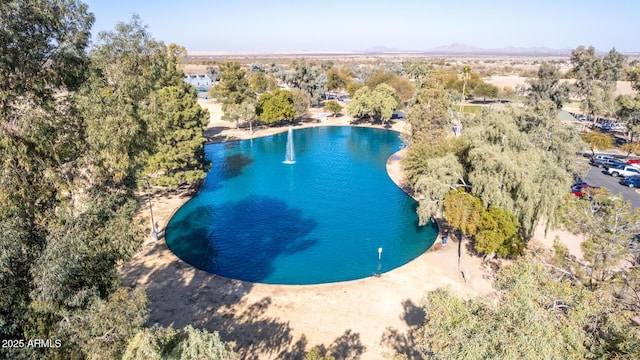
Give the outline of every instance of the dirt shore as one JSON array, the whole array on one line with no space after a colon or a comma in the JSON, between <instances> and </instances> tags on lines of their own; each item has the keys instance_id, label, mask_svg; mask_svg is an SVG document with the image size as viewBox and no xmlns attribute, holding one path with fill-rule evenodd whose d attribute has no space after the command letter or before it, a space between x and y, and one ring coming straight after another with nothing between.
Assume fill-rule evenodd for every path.
<instances>
[{"instance_id":1,"label":"dirt shore","mask_svg":"<svg viewBox=\"0 0 640 360\"><path fill-rule=\"evenodd\" d=\"M425 293L446 286L463 297L493 296L492 279L494 270L482 264L480 259L463 252L461 267L458 266L458 242L452 238L444 248L438 239L432 248L412 262L380 276L360 280L318 285L291 286L251 283L224 278L195 269L176 257L167 247L161 232L161 240L153 243L149 238L139 253L120 268L127 286L143 288L148 293L150 314L148 325L158 324L180 328L190 324L196 327L219 332L224 341L235 341L243 359L300 359L314 346L322 346L339 359L382 359L396 351L409 354L409 358L417 358L409 332L422 324L424 315L419 303ZM234 124L220 120L220 107L212 101L200 100L201 105L209 110L211 115L208 136L214 141L248 138L248 131L234 129ZM153 198L153 209L155 218L162 230L174 212L190 198L188 194L175 194ZM402 188L401 152L393 155L386 164L390 177ZM320 125L349 125L350 119L345 116L331 119ZM260 129L252 136L265 136L282 130ZM562 233L562 239L575 246L580 240ZM400 131L403 123L398 121L390 129ZM536 237L548 244L551 240L537 233ZM465 282L460 271L465 271L471 276ZM140 210L142 218L148 214L148 206ZM319 126L316 122L301 126Z\"/></svg>"}]
</instances>

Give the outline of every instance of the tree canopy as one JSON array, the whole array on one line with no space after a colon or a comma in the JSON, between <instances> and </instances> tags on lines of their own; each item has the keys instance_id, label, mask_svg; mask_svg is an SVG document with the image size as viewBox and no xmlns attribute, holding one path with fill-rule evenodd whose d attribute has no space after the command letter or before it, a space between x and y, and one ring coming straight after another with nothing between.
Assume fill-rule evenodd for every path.
<instances>
[{"instance_id":1,"label":"tree canopy","mask_svg":"<svg viewBox=\"0 0 640 360\"><path fill-rule=\"evenodd\" d=\"M209 94L220 102L222 103L222 110L226 111L227 106L234 104L240 104L248 99L254 99L255 95L252 90L247 75L246 70L241 68L238 62L229 61L220 64L220 81L213 87L209 90Z\"/></svg>"},{"instance_id":2,"label":"tree canopy","mask_svg":"<svg viewBox=\"0 0 640 360\"><path fill-rule=\"evenodd\" d=\"M527 98L528 105L535 106L542 100L549 100L553 102L557 109L561 109L563 104L569 100L570 90L569 86L567 84L560 82L560 71L557 66L547 62L543 62L538 69L536 78L528 80L530 86Z\"/></svg>"},{"instance_id":3,"label":"tree canopy","mask_svg":"<svg viewBox=\"0 0 640 360\"><path fill-rule=\"evenodd\" d=\"M633 358L640 355L640 331L629 324L631 313L621 309L612 294L602 290L593 290L563 276L563 271L556 271L538 258L529 256L499 270L496 286L501 293L496 302L491 303L482 299L462 300L446 288L429 293L423 303L425 322L414 334L417 346L424 357L455 359L478 358L499 358L536 359L543 357L562 359L608 358Z\"/></svg>"},{"instance_id":4,"label":"tree canopy","mask_svg":"<svg viewBox=\"0 0 640 360\"><path fill-rule=\"evenodd\" d=\"M342 110L342 106L336 101L334 100L330 100L332 101L327 101L324 106L324 110L332 113L334 117L338 115L338 113Z\"/></svg>"},{"instance_id":5,"label":"tree canopy","mask_svg":"<svg viewBox=\"0 0 640 360\"><path fill-rule=\"evenodd\" d=\"M577 90L577 94L582 98L582 110L586 113L592 116L599 115L611 116L616 111L613 105L614 94L617 81L621 78L624 66L626 62L626 58L614 49L610 50L608 54L604 56L597 55L595 48L591 46L587 48L580 46L572 50L570 61L573 65L572 72L576 79L575 85Z\"/></svg>"},{"instance_id":6,"label":"tree canopy","mask_svg":"<svg viewBox=\"0 0 640 360\"><path fill-rule=\"evenodd\" d=\"M2 166L0 174L0 276L3 294L0 298L0 338L5 339L59 339L62 345L57 348L0 348L0 358L120 358L128 342L144 325L148 313L144 291L124 289L116 267L139 250L144 235L139 223L133 219L139 205L134 194L138 178L145 175L164 184L194 182L203 177L206 166L202 154L202 130L208 115L196 103L195 90L184 83L175 65L182 48L153 40L136 15L127 23L119 23L114 31L101 33L90 52L86 49L93 17L82 3L70 0L34 1L13 0L0 3L0 41L3 45L0 66L0 155Z\"/></svg>"},{"instance_id":7,"label":"tree canopy","mask_svg":"<svg viewBox=\"0 0 640 360\"><path fill-rule=\"evenodd\" d=\"M322 98L322 94L326 92L327 88L327 76L316 66L312 66L303 59L294 60L292 66L293 72L289 74L288 82L290 83L292 87L302 90L308 93L310 97L312 105L318 105Z\"/></svg>"},{"instance_id":8,"label":"tree canopy","mask_svg":"<svg viewBox=\"0 0 640 360\"><path fill-rule=\"evenodd\" d=\"M611 135L603 133L599 131L594 130L581 134L581 136L584 141L590 148L592 152L592 155L595 155L595 150L605 150L611 148L613 145L613 139Z\"/></svg>"},{"instance_id":9,"label":"tree canopy","mask_svg":"<svg viewBox=\"0 0 640 360\"><path fill-rule=\"evenodd\" d=\"M358 118L369 117L372 121L381 120L385 122L390 120L393 113L398 106L398 101L394 89L389 85L382 83L372 90L367 85L356 91L353 99L347 106L347 114L352 117Z\"/></svg>"},{"instance_id":10,"label":"tree canopy","mask_svg":"<svg viewBox=\"0 0 640 360\"><path fill-rule=\"evenodd\" d=\"M542 218L551 219L555 217L557 205L569 186L576 171L572 158L583 144L575 130L563 126L548 113L536 113L531 110L510 109L502 112L496 111L482 114L480 120L468 123L460 138L448 138L443 135L443 129L429 135L429 129L415 132L404 163L405 170L412 185L424 197L417 211L424 222L440 214L442 202L447 188L468 187L471 194L479 197L485 206L495 206L512 212L521 224L520 233L525 239L530 236L536 223Z\"/></svg>"},{"instance_id":11,"label":"tree canopy","mask_svg":"<svg viewBox=\"0 0 640 360\"><path fill-rule=\"evenodd\" d=\"M282 121L290 121L296 118L297 114L295 109L291 92L285 90L277 89L272 92L262 94L259 100L257 111L260 120L268 124L276 123Z\"/></svg>"}]
</instances>

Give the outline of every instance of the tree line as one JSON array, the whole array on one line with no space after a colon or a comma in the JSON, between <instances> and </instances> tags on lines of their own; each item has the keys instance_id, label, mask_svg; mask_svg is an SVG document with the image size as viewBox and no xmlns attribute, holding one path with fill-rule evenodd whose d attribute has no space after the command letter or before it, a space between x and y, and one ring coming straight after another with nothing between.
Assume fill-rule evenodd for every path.
<instances>
[{"instance_id":1,"label":"tree line","mask_svg":"<svg viewBox=\"0 0 640 360\"><path fill-rule=\"evenodd\" d=\"M557 120L557 113L572 89L560 82L559 72L555 65L542 63L526 95L525 107L508 107L503 110L487 110L475 116L456 109L452 94L446 90L446 75L433 68L417 90L416 102L407 111L408 130L405 135L408 145L403 164L409 183L419 199L418 213L422 224L436 217L456 231L459 239L468 239L478 255L505 257L515 261L497 272L495 285L498 292L494 301L482 299L463 300L449 289L441 289L427 294L423 303L425 321L413 334L416 350L426 358L604 358L635 358L640 356L639 293L640 246L636 237L640 231L639 210L606 190L595 190L589 197L577 198L567 192L575 176L583 171L577 164L577 156L585 146L578 129ZM537 249L529 244L535 226L544 221L548 228L561 227L586 238L581 245L583 259L575 258L561 242L556 242L553 250ZM591 59L606 64L589 86L596 87L592 94L585 93L582 102L588 103L604 91L613 91L611 85L624 67L614 50L607 55ZM573 50L574 57L584 55L584 47ZM574 61L575 73L580 73L582 64ZM460 80L470 78L461 69Z\"/></svg>"},{"instance_id":2,"label":"tree line","mask_svg":"<svg viewBox=\"0 0 640 360\"><path fill-rule=\"evenodd\" d=\"M73 0L9 0L0 3L0 173L0 336L3 340L0 357L16 359L58 358L198 358L203 352L220 359L237 358L229 344L222 343L217 335L189 328L179 330L144 327L148 313L144 290L124 288L116 267L138 251L144 237L140 224L132 220L139 206L135 192L142 177L165 189L195 185L204 178L208 165L204 158L202 132L208 120L208 113L197 105L195 89L183 81L183 75L177 69L177 61L185 50L173 44L167 45L152 38L137 16L109 31L99 34L97 42L89 47L93 17L86 4ZM34 340L51 341L54 347L19 347L20 341Z\"/></svg>"},{"instance_id":3,"label":"tree line","mask_svg":"<svg viewBox=\"0 0 640 360\"><path fill-rule=\"evenodd\" d=\"M404 64L387 63L374 66L354 65L337 67L330 60L319 64L302 59L296 59L286 68L281 64L273 63L266 65L256 61L244 69L238 62L228 61L219 64L217 68L209 67L210 71L221 80L209 90L209 95L222 103L223 120L234 121L237 128L242 123L252 130L255 122L269 125L292 121L307 116L309 108L321 106L328 112L336 116L344 109L341 103L327 98L326 94L338 91L347 93L351 102L346 105L346 113L355 120L364 119L374 122L389 122L394 111L403 109L416 101L416 86L433 67L422 62L408 62ZM478 74L469 71L469 78L464 81L468 97L471 93L477 96L494 98L498 96L498 88L483 81ZM463 87L463 81L458 78L455 72L448 71L446 85L448 90L457 94Z\"/></svg>"}]
</instances>

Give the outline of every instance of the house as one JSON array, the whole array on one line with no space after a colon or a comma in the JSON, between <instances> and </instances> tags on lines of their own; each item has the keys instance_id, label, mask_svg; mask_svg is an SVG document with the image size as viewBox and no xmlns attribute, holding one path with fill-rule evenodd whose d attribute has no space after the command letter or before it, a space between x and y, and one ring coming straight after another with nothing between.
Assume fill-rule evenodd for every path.
<instances>
[{"instance_id":1,"label":"house","mask_svg":"<svg viewBox=\"0 0 640 360\"><path fill-rule=\"evenodd\" d=\"M212 85L212 79L206 74L184 74L184 81L194 86L197 90L202 92L206 91L210 89Z\"/></svg>"}]
</instances>

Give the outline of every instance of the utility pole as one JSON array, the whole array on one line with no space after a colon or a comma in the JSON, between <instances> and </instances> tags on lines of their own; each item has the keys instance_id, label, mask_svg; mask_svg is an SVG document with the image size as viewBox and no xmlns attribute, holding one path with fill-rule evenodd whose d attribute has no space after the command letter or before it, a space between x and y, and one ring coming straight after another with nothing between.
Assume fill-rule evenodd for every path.
<instances>
[{"instance_id":1,"label":"utility pole","mask_svg":"<svg viewBox=\"0 0 640 360\"><path fill-rule=\"evenodd\" d=\"M152 240L154 241L158 241L158 228L155 223L154 220L153 212L152 207L152 198L150 188L150 183L148 177L144 177L140 179L147 181L146 182L147 186L147 193L150 211L151 222L152 232Z\"/></svg>"}]
</instances>

